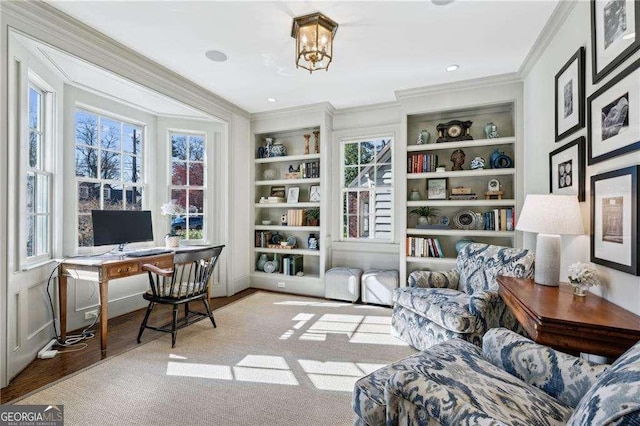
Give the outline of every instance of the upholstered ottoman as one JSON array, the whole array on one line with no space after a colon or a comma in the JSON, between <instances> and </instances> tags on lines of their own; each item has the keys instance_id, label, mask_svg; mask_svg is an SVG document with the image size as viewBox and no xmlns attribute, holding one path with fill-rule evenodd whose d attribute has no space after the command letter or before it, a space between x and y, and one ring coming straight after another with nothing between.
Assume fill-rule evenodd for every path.
<instances>
[{"instance_id":1,"label":"upholstered ottoman","mask_svg":"<svg viewBox=\"0 0 640 426\"><path fill-rule=\"evenodd\" d=\"M398 270L371 270L366 272L362 275L361 282L361 298L363 303L371 303L390 306L393 305L393 290L398 287L399 278L399 274Z\"/></svg>"},{"instance_id":2,"label":"upholstered ottoman","mask_svg":"<svg viewBox=\"0 0 640 426\"><path fill-rule=\"evenodd\" d=\"M337 267L329 270L325 273L325 297L329 299L335 299L356 302L360 296L360 281L362 274L362 270L358 268Z\"/></svg>"}]
</instances>

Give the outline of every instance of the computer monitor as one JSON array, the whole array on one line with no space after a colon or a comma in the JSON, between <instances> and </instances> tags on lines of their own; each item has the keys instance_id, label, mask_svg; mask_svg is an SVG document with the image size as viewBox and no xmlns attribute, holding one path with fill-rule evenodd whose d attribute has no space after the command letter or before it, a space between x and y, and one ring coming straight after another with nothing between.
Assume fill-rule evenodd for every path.
<instances>
[{"instance_id":1,"label":"computer monitor","mask_svg":"<svg viewBox=\"0 0 640 426\"><path fill-rule=\"evenodd\" d=\"M107 245L113 245L117 244L121 252L125 244L139 242L153 241L153 234L151 212L147 211L100 210L92 210L93 238L93 242L94 246Z\"/></svg>"}]
</instances>

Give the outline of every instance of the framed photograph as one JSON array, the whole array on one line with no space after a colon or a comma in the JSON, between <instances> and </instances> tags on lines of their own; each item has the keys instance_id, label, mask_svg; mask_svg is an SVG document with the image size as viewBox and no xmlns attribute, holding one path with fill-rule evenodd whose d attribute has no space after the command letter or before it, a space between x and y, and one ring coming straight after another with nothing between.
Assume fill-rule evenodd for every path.
<instances>
[{"instance_id":1,"label":"framed photograph","mask_svg":"<svg viewBox=\"0 0 640 426\"><path fill-rule=\"evenodd\" d=\"M592 50L592 69L593 83L596 83L611 72L640 47L640 5L634 0L591 0L591 28Z\"/></svg>"},{"instance_id":2,"label":"framed photograph","mask_svg":"<svg viewBox=\"0 0 640 426\"><path fill-rule=\"evenodd\" d=\"M299 187L289 187L287 193L287 203L298 203L299 197Z\"/></svg>"},{"instance_id":3,"label":"framed photograph","mask_svg":"<svg viewBox=\"0 0 640 426\"><path fill-rule=\"evenodd\" d=\"M585 48L581 46L555 76L555 141L558 142L567 136L584 127L585 73Z\"/></svg>"},{"instance_id":4,"label":"framed photograph","mask_svg":"<svg viewBox=\"0 0 640 426\"><path fill-rule=\"evenodd\" d=\"M585 201L585 166L586 162L585 147L585 137L580 137L553 151L549 155L549 171L550 193L562 195L577 195L580 202Z\"/></svg>"},{"instance_id":5,"label":"framed photograph","mask_svg":"<svg viewBox=\"0 0 640 426\"><path fill-rule=\"evenodd\" d=\"M429 179L427 183L427 187L428 199L439 200L447 200L447 178L440 178L438 179Z\"/></svg>"},{"instance_id":6,"label":"framed photograph","mask_svg":"<svg viewBox=\"0 0 640 426\"><path fill-rule=\"evenodd\" d=\"M319 202L320 200L320 186L318 185L312 185L310 186L309 195L309 201L312 202Z\"/></svg>"},{"instance_id":7,"label":"framed photograph","mask_svg":"<svg viewBox=\"0 0 640 426\"><path fill-rule=\"evenodd\" d=\"M285 197L285 186L272 186L270 189L270 197L278 197L284 199Z\"/></svg>"},{"instance_id":8,"label":"framed photograph","mask_svg":"<svg viewBox=\"0 0 640 426\"><path fill-rule=\"evenodd\" d=\"M639 265L640 245L638 238L638 213L640 201L638 194L638 177L640 166L636 165L629 167L600 174L591 177L591 261L596 263L634 275L640 275Z\"/></svg>"},{"instance_id":9,"label":"framed photograph","mask_svg":"<svg viewBox=\"0 0 640 426\"><path fill-rule=\"evenodd\" d=\"M604 85L590 96L587 101L588 121L588 165L593 164L640 149L640 114L636 114L640 107L640 82L639 59Z\"/></svg>"}]
</instances>

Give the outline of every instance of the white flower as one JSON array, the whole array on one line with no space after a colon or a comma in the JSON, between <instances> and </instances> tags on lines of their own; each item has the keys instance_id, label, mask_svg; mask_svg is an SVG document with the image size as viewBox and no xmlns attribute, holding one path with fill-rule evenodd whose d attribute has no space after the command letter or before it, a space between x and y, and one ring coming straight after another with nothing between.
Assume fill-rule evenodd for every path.
<instances>
[{"instance_id":1,"label":"white flower","mask_svg":"<svg viewBox=\"0 0 640 426\"><path fill-rule=\"evenodd\" d=\"M183 209L172 200L171 202L166 203L161 206L161 214L165 216L168 215L175 216L183 213Z\"/></svg>"},{"instance_id":2,"label":"white flower","mask_svg":"<svg viewBox=\"0 0 640 426\"><path fill-rule=\"evenodd\" d=\"M600 278L598 272L594 264L588 263L584 263L578 262L569 266L568 270L569 274L569 278L571 282L578 283L582 283L591 286L596 286L600 284Z\"/></svg>"}]
</instances>

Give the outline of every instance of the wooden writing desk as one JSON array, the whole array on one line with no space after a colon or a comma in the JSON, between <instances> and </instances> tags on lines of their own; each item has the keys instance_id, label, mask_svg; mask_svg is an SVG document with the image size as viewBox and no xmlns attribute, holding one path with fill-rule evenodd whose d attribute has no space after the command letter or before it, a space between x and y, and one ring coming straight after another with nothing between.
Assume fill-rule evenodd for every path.
<instances>
[{"instance_id":1,"label":"wooden writing desk","mask_svg":"<svg viewBox=\"0 0 640 426\"><path fill-rule=\"evenodd\" d=\"M517 319L533 340L561 351L577 355L581 352L606 356L615 359L640 340L640 317L596 295L590 293L583 297L573 295L571 285L561 284L558 288L535 284L533 280L499 276L497 280L501 297Z\"/></svg>"},{"instance_id":2,"label":"wooden writing desk","mask_svg":"<svg viewBox=\"0 0 640 426\"><path fill-rule=\"evenodd\" d=\"M58 266L58 287L60 310L60 320L61 336L64 341L66 337L67 303L67 277L99 283L100 301L100 334L102 355L106 355L107 343L108 299L108 284L110 280L133 276L147 273L141 269L143 264L152 264L162 268L171 268L173 264L174 253L168 253L159 255L137 258L130 258L119 255L110 255L91 257L80 257L67 259Z\"/></svg>"}]
</instances>

